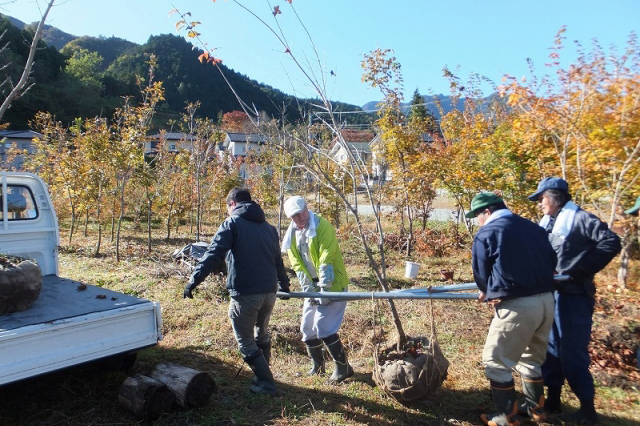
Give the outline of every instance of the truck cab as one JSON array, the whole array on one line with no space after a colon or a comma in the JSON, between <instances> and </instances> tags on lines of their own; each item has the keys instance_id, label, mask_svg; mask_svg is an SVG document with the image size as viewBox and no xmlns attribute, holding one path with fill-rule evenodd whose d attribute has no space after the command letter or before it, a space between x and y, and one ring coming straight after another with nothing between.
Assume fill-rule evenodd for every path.
<instances>
[{"instance_id":1,"label":"truck cab","mask_svg":"<svg viewBox=\"0 0 640 426\"><path fill-rule=\"evenodd\" d=\"M161 308L158 303L65 278L59 277L58 257L59 237L58 221L45 182L35 174L16 172L0 172L1 187L0 202L0 254L17 256L35 261L42 271L42 285L40 294L31 307L23 311L0 315L0 385L87 362L121 355L130 358L139 349L155 345L162 339L161 326Z\"/></svg>"}]
</instances>

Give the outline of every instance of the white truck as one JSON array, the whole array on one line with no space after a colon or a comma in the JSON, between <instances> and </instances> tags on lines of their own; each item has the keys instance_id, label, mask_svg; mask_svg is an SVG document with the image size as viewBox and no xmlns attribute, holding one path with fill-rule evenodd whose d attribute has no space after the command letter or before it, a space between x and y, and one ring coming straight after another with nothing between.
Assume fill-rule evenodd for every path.
<instances>
[{"instance_id":1,"label":"white truck","mask_svg":"<svg viewBox=\"0 0 640 426\"><path fill-rule=\"evenodd\" d=\"M161 338L161 309L158 303L72 280L58 277L58 260L59 232L57 219L45 182L34 174L18 172L0 172L2 190L0 200L0 254L11 255L34 260L42 270L42 287L39 295L31 307L23 311L0 315L0 385L99 359L135 361L136 350L155 345Z\"/></svg>"}]
</instances>

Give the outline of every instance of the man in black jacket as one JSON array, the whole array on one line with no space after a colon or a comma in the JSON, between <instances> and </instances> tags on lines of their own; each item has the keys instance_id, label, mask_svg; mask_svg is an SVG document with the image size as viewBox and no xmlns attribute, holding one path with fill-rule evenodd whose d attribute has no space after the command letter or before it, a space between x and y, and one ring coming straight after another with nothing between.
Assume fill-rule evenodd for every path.
<instances>
[{"instance_id":1,"label":"man in black jacket","mask_svg":"<svg viewBox=\"0 0 640 426\"><path fill-rule=\"evenodd\" d=\"M502 198L491 192L482 192L473 198L467 218L476 217L481 227L474 238L472 249L472 267L475 281L480 291L480 300L486 302L495 309L483 351L482 358L486 376L490 381L493 399L497 409L494 414L482 414L481 418L488 426L518 426L520 422L519 413L540 421L545 420L544 395L541 366L545 358L550 329L553 322L554 301L553 296L553 278L556 256L548 240L545 232L533 223L509 211ZM525 400L518 407L512 372L513 368L520 373Z\"/></svg>"},{"instance_id":2,"label":"man in black jacket","mask_svg":"<svg viewBox=\"0 0 640 426\"><path fill-rule=\"evenodd\" d=\"M240 351L244 359L251 367L255 375L251 388L252 392L276 395L275 382L269 367L271 344L268 326L278 290L289 292L289 279L286 274L280 251L278 234L275 228L266 221L264 212L259 205L252 201L248 189L234 188L229 193L226 199L229 216L219 227L209 247L195 268L184 291L184 298L193 298L192 292L206 277L226 259L228 275L226 286L230 293L229 316Z\"/></svg>"},{"instance_id":3,"label":"man in black jacket","mask_svg":"<svg viewBox=\"0 0 640 426\"><path fill-rule=\"evenodd\" d=\"M572 202L566 180L556 177L549 177L541 180L535 193L528 197L530 201L537 201L544 215L539 224L548 232L549 239L558 257L556 269L557 273L570 276L570 280L558 283L554 296L556 300L555 317L549 341L547 357L542 367L544 382L547 387L546 409L550 412L561 412L561 389L566 380L580 402L580 410L563 418L567 422L581 424L591 424L599 421L594 406L595 389L592 376L589 371L590 359L588 351L595 300L594 275L605 267L621 250L620 239L608 226L594 215L585 211Z\"/></svg>"}]
</instances>

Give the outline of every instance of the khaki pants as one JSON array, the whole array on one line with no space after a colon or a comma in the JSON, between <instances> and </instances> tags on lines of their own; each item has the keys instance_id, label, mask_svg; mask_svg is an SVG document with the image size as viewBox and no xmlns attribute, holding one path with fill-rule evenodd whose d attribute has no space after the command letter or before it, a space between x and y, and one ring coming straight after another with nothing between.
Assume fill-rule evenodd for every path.
<instances>
[{"instance_id":1,"label":"khaki pants","mask_svg":"<svg viewBox=\"0 0 640 426\"><path fill-rule=\"evenodd\" d=\"M545 360L550 331L554 317L554 300L552 292L542 294L503 301L496 306L495 313L489 329L482 356L486 377L491 380L498 382L508 382L513 379L512 372L513 367L524 377L534 378L541 377L541 365Z\"/></svg>"}]
</instances>

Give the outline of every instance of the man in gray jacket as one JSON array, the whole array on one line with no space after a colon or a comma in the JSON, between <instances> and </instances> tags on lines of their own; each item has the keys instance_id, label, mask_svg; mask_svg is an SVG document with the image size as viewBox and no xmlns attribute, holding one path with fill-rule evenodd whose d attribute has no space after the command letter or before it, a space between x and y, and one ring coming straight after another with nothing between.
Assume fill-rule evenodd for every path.
<instances>
[{"instance_id":1,"label":"man in gray jacket","mask_svg":"<svg viewBox=\"0 0 640 426\"><path fill-rule=\"evenodd\" d=\"M195 268L184 291L184 298L193 298L193 290L215 269L226 259L228 275L226 286L230 293L229 316L241 354L255 374L250 390L254 392L272 395L277 394L273 377L269 367L271 348L271 340L268 331L269 320L275 303L277 290L289 292L289 279L286 274L280 251L278 234L275 228L266 221L264 212L259 205L252 201L248 189L234 188L229 193L226 199L229 216L219 227L209 247Z\"/></svg>"}]
</instances>

